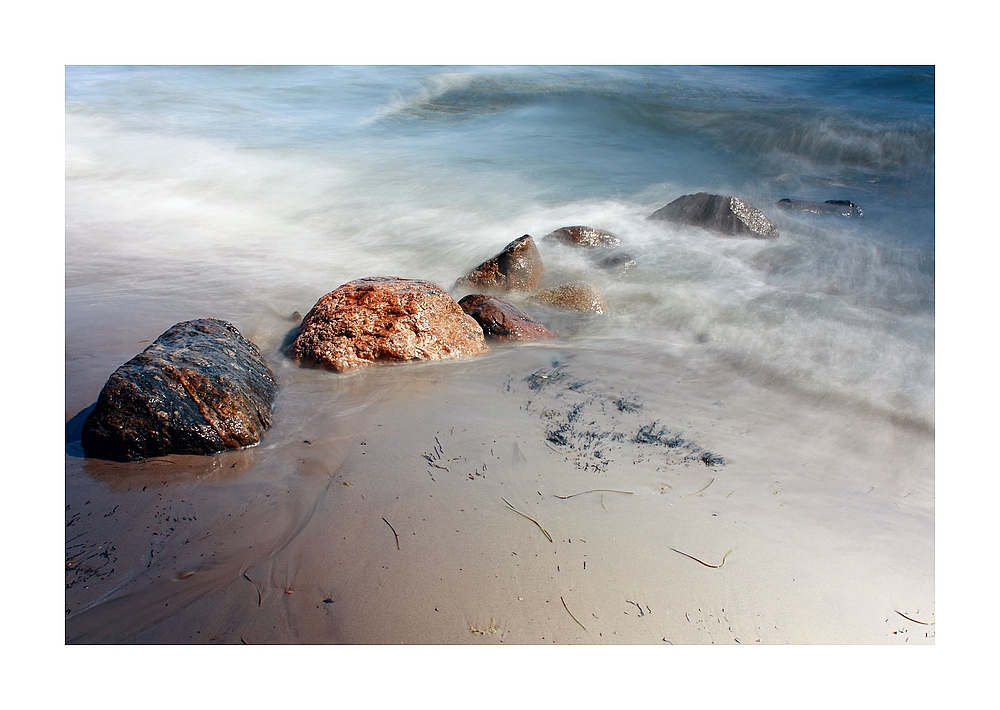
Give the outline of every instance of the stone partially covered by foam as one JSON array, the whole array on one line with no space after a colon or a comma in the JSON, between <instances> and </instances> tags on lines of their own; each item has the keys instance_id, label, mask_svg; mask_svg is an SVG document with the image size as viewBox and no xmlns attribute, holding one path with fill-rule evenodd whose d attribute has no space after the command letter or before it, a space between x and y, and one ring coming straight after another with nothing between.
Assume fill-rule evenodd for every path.
<instances>
[{"instance_id":1,"label":"stone partially covered by foam","mask_svg":"<svg viewBox=\"0 0 1000 710\"><path fill-rule=\"evenodd\" d=\"M665 221L699 227L724 235L737 236L749 236L759 238L777 238L779 231L762 212L736 197L703 193L697 193L680 197L651 214L648 219Z\"/></svg>"},{"instance_id":2,"label":"stone partially covered by foam","mask_svg":"<svg viewBox=\"0 0 1000 710\"><path fill-rule=\"evenodd\" d=\"M587 313L603 314L609 309L601 293L594 286L582 281L574 281L568 283L541 290L529 298L528 301L564 310Z\"/></svg>"},{"instance_id":3,"label":"stone partially covered by foam","mask_svg":"<svg viewBox=\"0 0 1000 710\"><path fill-rule=\"evenodd\" d=\"M536 246L531 236L526 234L508 244L499 254L484 262L459 279L456 285L490 290L513 291L529 291L536 288L545 270Z\"/></svg>"}]
</instances>

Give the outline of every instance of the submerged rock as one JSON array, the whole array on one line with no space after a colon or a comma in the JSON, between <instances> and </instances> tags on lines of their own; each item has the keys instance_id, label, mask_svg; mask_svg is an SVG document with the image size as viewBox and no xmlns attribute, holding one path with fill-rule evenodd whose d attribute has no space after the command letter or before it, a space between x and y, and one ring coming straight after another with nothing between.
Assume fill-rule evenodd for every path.
<instances>
[{"instance_id":1,"label":"submerged rock","mask_svg":"<svg viewBox=\"0 0 1000 710\"><path fill-rule=\"evenodd\" d=\"M589 261L599 269L611 271L617 271L620 277L637 264L632 256L623 252L617 252L609 255L607 251L617 249L621 244L621 239L610 232L586 226L574 226L557 229L543 238L543 242L559 244L585 250Z\"/></svg>"},{"instance_id":2,"label":"submerged rock","mask_svg":"<svg viewBox=\"0 0 1000 710\"><path fill-rule=\"evenodd\" d=\"M494 257L484 262L457 281L457 285L487 289L529 291L536 288L545 270L533 238L529 235L524 235L506 246L503 251Z\"/></svg>"},{"instance_id":3,"label":"submerged rock","mask_svg":"<svg viewBox=\"0 0 1000 710\"><path fill-rule=\"evenodd\" d=\"M736 197L717 195L706 193L683 196L654 212L648 219L659 220L700 227L726 235L747 235L758 238L777 238L778 230L761 211L754 208Z\"/></svg>"},{"instance_id":4,"label":"submerged rock","mask_svg":"<svg viewBox=\"0 0 1000 710\"><path fill-rule=\"evenodd\" d=\"M380 361L432 360L465 357L482 353L486 348L483 332L478 323L466 314L454 299L439 286L428 281L386 277L370 277L349 282L322 297L302 321L296 337L286 350L287 355L300 363L341 372Z\"/></svg>"},{"instance_id":5,"label":"submerged rock","mask_svg":"<svg viewBox=\"0 0 1000 710\"><path fill-rule=\"evenodd\" d=\"M171 454L211 454L257 444L271 422L271 412L277 387L273 374L255 345L244 338L232 324L218 319L200 319L175 324L141 353L117 369L104 386L93 410L85 420L81 434L81 443L87 456L126 461Z\"/></svg>"},{"instance_id":6,"label":"submerged rock","mask_svg":"<svg viewBox=\"0 0 1000 710\"><path fill-rule=\"evenodd\" d=\"M636 262L630 254L623 252L617 252L609 255L594 262L597 267L609 271L617 271L619 276L626 274L630 269L636 266Z\"/></svg>"},{"instance_id":7,"label":"submerged rock","mask_svg":"<svg viewBox=\"0 0 1000 710\"><path fill-rule=\"evenodd\" d=\"M590 248L615 248L621 245L621 239L609 232L585 226L573 226L558 229L543 238L543 242L553 242L575 247Z\"/></svg>"},{"instance_id":8,"label":"submerged rock","mask_svg":"<svg viewBox=\"0 0 1000 710\"><path fill-rule=\"evenodd\" d=\"M511 303L497 297L481 294L470 294L460 300L459 304L465 312L479 323L486 337L499 340L508 340L524 342L557 338L545 326L533 319Z\"/></svg>"},{"instance_id":9,"label":"submerged rock","mask_svg":"<svg viewBox=\"0 0 1000 710\"><path fill-rule=\"evenodd\" d=\"M828 200L824 202L817 202L794 200L786 198L775 203L785 209L795 210L817 214L828 214L849 217L864 217L863 211L851 202L844 200Z\"/></svg>"},{"instance_id":10,"label":"submerged rock","mask_svg":"<svg viewBox=\"0 0 1000 710\"><path fill-rule=\"evenodd\" d=\"M528 299L530 301L565 310L602 314L607 312L607 305L601 293L594 286L582 281L574 281L568 283L541 290Z\"/></svg>"}]
</instances>

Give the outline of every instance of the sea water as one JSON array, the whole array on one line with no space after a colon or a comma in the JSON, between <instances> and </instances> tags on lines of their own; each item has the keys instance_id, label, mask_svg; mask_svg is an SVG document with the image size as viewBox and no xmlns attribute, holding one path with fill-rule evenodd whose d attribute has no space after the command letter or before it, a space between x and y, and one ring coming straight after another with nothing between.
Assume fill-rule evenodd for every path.
<instances>
[{"instance_id":1,"label":"sea water","mask_svg":"<svg viewBox=\"0 0 1000 710\"><path fill-rule=\"evenodd\" d=\"M74 322L87 320L75 293L95 289L119 312L170 294L199 295L201 315L212 316L221 300L304 313L318 297L351 279L378 274L428 279L451 289L456 278L524 233L539 239L556 228L580 223L618 234L639 265L622 278L588 270L570 254L544 254L550 273L589 278L603 291L612 311L583 337L629 343L631 348L691 347L793 386L842 395L929 423L933 421L934 263L934 70L911 67L68 67L66 77L67 350L73 355ZM645 220L651 212L682 195L702 191L735 195L764 211L782 232L775 241L722 238ZM781 199L852 201L864 211L862 219L783 211L774 205ZM156 337L169 317L134 339Z\"/></svg>"},{"instance_id":2,"label":"sea water","mask_svg":"<svg viewBox=\"0 0 1000 710\"><path fill-rule=\"evenodd\" d=\"M66 420L77 424L110 373L176 322L201 317L225 318L261 347L282 385L274 428L255 455L262 470L295 457L278 451L285 440L323 440L325 423L347 412L362 431L369 402L408 398L405 381L466 407L447 375L478 367L514 382L578 356L584 377L608 376L608 386L658 403L658 419L672 428L669 393L688 381L723 399L727 381L739 381L931 435L934 428L934 70L928 67L489 67L67 67L66 80ZM538 241L549 285L582 278L601 290L610 308L605 316L567 319L540 312L561 338L557 344L496 349L482 363L374 368L359 376L302 370L284 359L281 346L316 299L347 281L371 275L429 279L460 297L455 280L524 233ZM778 239L731 238L646 218L681 195L703 191L736 196L764 212L781 231ZM618 235L637 266L624 274L598 270L576 252L539 241L550 231L575 224L602 228ZM849 200L865 213L852 218L782 210L775 203L784 198L810 201ZM68 426L67 501L105 480L83 467ZM69 608L86 609L124 594L145 575L137 566L128 578ZM294 510L309 510L326 489L308 485ZM219 585L246 569L245 559Z\"/></svg>"}]
</instances>

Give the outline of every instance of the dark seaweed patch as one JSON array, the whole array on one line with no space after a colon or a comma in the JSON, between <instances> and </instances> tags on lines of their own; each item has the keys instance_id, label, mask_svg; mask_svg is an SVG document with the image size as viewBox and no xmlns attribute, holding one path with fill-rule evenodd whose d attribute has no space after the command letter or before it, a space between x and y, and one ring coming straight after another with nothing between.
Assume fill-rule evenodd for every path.
<instances>
[{"instance_id":1,"label":"dark seaweed patch","mask_svg":"<svg viewBox=\"0 0 1000 710\"><path fill-rule=\"evenodd\" d=\"M570 427L564 424L560 424L557 428L550 428L546 430L546 440L559 446L571 446L570 442L566 435L570 431Z\"/></svg>"},{"instance_id":2,"label":"dark seaweed patch","mask_svg":"<svg viewBox=\"0 0 1000 710\"><path fill-rule=\"evenodd\" d=\"M668 453L667 464L700 462L708 466L725 466L725 458L710 451L705 451L694 442L660 424L659 420L640 426L638 422L628 423L643 407L638 395L602 391L597 387L583 387L597 381L580 379L557 361L553 361L551 369L540 369L524 378L530 390L539 396L527 402L524 409L547 421L543 436L548 445L558 447L578 469L605 473L614 461L615 452L630 444L667 449ZM643 459L645 454L639 453L635 463Z\"/></svg>"},{"instance_id":3,"label":"dark seaweed patch","mask_svg":"<svg viewBox=\"0 0 1000 710\"><path fill-rule=\"evenodd\" d=\"M614 403L619 412L628 413L636 413L640 409L642 405L636 397L631 396L629 397L619 397Z\"/></svg>"},{"instance_id":4,"label":"dark seaweed patch","mask_svg":"<svg viewBox=\"0 0 1000 710\"><path fill-rule=\"evenodd\" d=\"M699 460L707 466L712 467L721 466L725 466L725 459L722 457L710 451L704 451L697 456L697 460Z\"/></svg>"},{"instance_id":5,"label":"dark seaweed patch","mask_svg":"<svg viewBox=\"0 0 1000 710\"><path fill-rule=\"evenodd\" d=\"M640 428L634 439L635 443L657 445L661 445L670 448L679 448L687 443L683 437L678 434L673 433L664 427L656 428L658 421L654 421L653 423Z\"/></svg>"},{"instance_id":6,"label":"dark seaweed patch","mask_svg":"<svg viewBox=\"0 0 1000 710\"><path fill-rule=\"evenodd\" d=\"M554 362L554 368L550 370L539 370L533 373L524 379L528 384L530 390L537 392L547 387L560 382L568 377L565 372L565 366L559 366Z\"/></svg>"}]
</instances>

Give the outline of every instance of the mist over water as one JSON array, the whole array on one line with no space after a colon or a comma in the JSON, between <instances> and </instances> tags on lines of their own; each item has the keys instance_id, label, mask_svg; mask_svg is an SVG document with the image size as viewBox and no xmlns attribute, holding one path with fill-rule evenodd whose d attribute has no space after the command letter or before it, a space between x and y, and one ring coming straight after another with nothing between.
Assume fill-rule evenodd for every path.
<instances>
[{"instance_id":1,"label":"mist over water","mask_svg":"<svg viewBox=\"0 0 1000 710\"><path fill-rule=\"evenodd\" d=\"M561 226L588 225L615 232L639 265L623 277L595 270L570 251L540 244L550 283L584 277L604 292L611 314L572 329L566 346L614 354L616 366L644 368L653 381L678 377L656 359L659 352L728 368L778 386L841 399L934 425L934 69L915 67L541 67L321 67L317 68L69 67L66 88L67 359L98 335L139 342L188 317L232 318L245 334L255 333L273 361L293 311L306 312L319 297L351 279L379 274L428 279L450 289L458 277L524 233L540 238ZM682 195L700 191L737 195L763 211L782 230L778 240L729 239L645 219L650 213ZM781 198L851 201L865 210L861 219L787 212L774 205ZM68 409L92 403L98 390L75 379L67 374Z\"/></svg>"}]
</instances>

